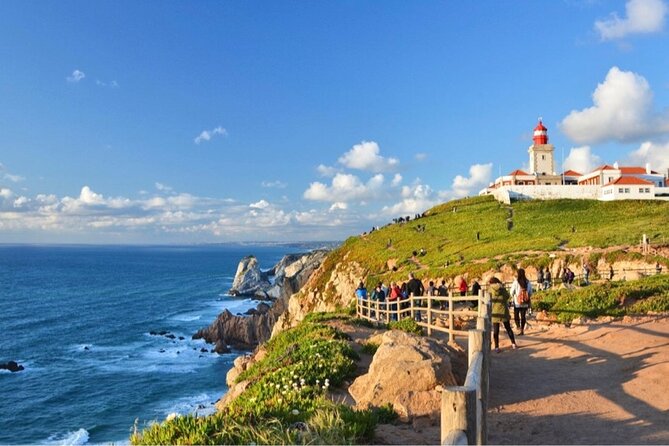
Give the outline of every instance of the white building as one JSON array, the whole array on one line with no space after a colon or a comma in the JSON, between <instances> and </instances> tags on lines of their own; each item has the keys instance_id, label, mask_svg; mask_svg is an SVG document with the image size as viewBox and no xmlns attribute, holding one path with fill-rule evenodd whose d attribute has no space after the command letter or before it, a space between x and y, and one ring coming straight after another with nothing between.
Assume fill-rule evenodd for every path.
<instances>
[{"instance_id":1,"label":"white building","mask_svg":"<svg viewBox=\"0 0 669 446\"><path fill-rule=\"evenodd\" d=\"M518 169L498 178L486 188L481 191L480 195L491 194L501 201L508 201L512 199L556 199L560 198L583 199L597 199L605 201L628 199L658 199L669 200L669 179L663 174L652 170L649 164L644 167L633 166L603 165L586 174L568 170L559 175L555 173L554 146L548 143L547 129L540 120L533 133L533 145L528 148L531 174Z\"/></svg>"}]
</instances>

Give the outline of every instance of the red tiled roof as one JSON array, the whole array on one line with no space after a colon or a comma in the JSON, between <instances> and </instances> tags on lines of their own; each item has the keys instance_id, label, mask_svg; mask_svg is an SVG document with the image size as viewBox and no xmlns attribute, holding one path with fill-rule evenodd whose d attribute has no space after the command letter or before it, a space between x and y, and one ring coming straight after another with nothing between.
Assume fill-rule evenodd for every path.
<instances>
[{"instance_id":1,"label":"red tiled roof","mask_svg":"<svg viewBox=\"0 0 669 446\"><path fill-rule=\"evenodd\" d=\"M630 176L632 177L621 177L603 186L616 185L654 185L654 183L650 181L636 177Z\"/></svg>"},{"instance_id":2,"label":"red tiled roof","mask_svg":"<svg viewBox=\"0 0 669 446\"><path fill-rule=\"evenodd\" d=\"M605 170L615 170L614 166L606 165L607 164L600 166L594 169L592 172L600 171Z\"/></svg>"},{"instance_id":3,"label":"red tiled roof","mask_svg":"<svg viewBox=\"0 0 669 446\"><path fill-rule=\"evenodd\" d=\"M508 174L508 176L510 176L531 175L519 169L516 170Z\"/></svg>"},{"instance_id":4,"label":"red tiled roof","mask_svg":"<svg viewBox=\"0 0 669 446\"><path fill-rule=\"evenodd\" d=\"M619 170L624 174L646 174L646 169L643 167L629 166L627 167L619 167Z\"/></svg>"},{"instance_id":5,"label":"red tiled roof","mask_svg":"<svg viewBox=\"0 0 669 446\"><path fill-rule=\"evenodd\" d=\"M573 170L568 170L563 173L564 176L581 176L582 174L577 172Z\"/></svg>"}]
</instances>

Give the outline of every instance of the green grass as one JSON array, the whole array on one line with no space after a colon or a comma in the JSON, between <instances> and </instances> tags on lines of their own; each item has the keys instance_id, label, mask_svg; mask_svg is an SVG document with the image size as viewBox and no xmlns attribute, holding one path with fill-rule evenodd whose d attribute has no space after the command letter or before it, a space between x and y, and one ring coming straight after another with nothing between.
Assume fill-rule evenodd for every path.
<instances>
[{"instance_id":1,"label":"green grass","mask_svg":"<svg viewBox=\"0 0 669 446\"><path fill-rule=\"evenodd\" d=\"M489 195L447 202L429 210L426 217L403 224L392 224L364 236L350 237L325 260L322 272L317 279L318 288L328 292L325 286L335 265L343 260L357 262L366 269L366 284L369 289L379 281L406 281L408 273L417 271L419 278L453 277L464 272L476 275L507 263L499 258L516 255L521 263L529 259L522 251L550 252L562 247L574 248L588 246L599 248L617 245L637 245L645 232L654 243L669 241L669 202L657 201L627 201L603 202L592 200L561 200L516 202L510 206L499 203ZM411 260L413 252L426 249L426 254L415 258L426 268L420 270ZM528 257L542 264L547 264L550 260L547 255L533 255ZM617 253L606 256L633 259L634 253ZM511 207L513 211L513 230L506 229ZM397 264L397 271L388 270L387 263L392 258ZM424 233L416 231L416 225L426 225ZM477 231L480 235L480 241L475 240ZM391 248L386 247L390 238Z\"/></svg>"},{"instance_id":2,"label":"green grass","mask_svg":"<svg viewBox=\"0 0 669 446\"><path fill-rule=\"evenodd\" d=\"M148 426L142 431L137 430L131 437L132 444L347 444L368 443L373 437L374 426L389 417L388 408L358 411L331 401L328 397L329 389L339 386L353 374L358 356L350 347L345 334L320 322L349 316L330 313L313 314L295 328L282 332L265 344L267 353L264 359L255 363L238 377L238 381L246 380L250 382L245 391L222 411L207 417L186 416Z\"/></svg>"},{"instance_id":3,"label":"green grass","mask_svg":"<svg viewBox=\"0 0 669 446\"><path fill-rule=\"evenodd\" d=\"M562 288L536 293L533 297L533 306L540 310L545 310L555 314L559 322L568 323L577 317L582 316L593 318L601 316L614 316L647 314L649 312L669 312L669 275L657 275L634 281L619 281L592 285L582 288L570 289Z\"/></svg>"}]
</instances>

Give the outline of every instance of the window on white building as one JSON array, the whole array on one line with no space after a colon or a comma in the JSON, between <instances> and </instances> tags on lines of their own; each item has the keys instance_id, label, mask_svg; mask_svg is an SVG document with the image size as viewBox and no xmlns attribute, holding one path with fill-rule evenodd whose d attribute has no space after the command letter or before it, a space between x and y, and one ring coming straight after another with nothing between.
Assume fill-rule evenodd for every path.
<instances>
[{"instance_id":1,"label":"window on white building","mask_svg":"<svg viewBox=\"0 0 669 446\"><path fill-rule=\"evenodd\" d=\"M646 193L650 193L650 188L645 188L644 192Z\"/></svg>"},{"instance_id":2,"label":"window on white building","mask_svg":"<svg viewBox=\"0 0 669 446\"><path fill-rule=\"evenodd\" d=\"M624 193L630 193L630 188L625 188L624 191Z\"/></svg>"},{"instance_id":3,"label":"window on white building","mask_svg":"<svg viewBox=\"0 0 669 446\"><path fill-rule=\"evenodd\" d=\"M639 193L644 193L644 188L639 188Z\"/></svg>"},{"instance_id":4,"label":"window on white building","mask_svg":"<svg viewBox=\"0 0 669 446\"><path fill-rule=\"evenodd\" d=\"M618 191L619 193L623 193L623 188L619 188Z\"/></svg>"}]
</instances>

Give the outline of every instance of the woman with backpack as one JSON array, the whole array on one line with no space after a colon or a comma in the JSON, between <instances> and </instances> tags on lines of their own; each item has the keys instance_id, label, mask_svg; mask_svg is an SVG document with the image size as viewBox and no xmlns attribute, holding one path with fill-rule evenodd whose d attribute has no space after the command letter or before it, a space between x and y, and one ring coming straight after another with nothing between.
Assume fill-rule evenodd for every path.
<instances>
[{"instance_id":1,"label":"woman with backpack","mask_svg":"<svg viewBox=\"0 0 669 446\"><path fill-rule=\"evenodd\" d=\"M508 303L510 296L499 279L493 276L489 281L492 304L491 321L493 325L493 339L495 352L499 353L499 336L500 322L504 325L506 331L511 341L513 350L517 348L513 331L512 331L510 323L510 316L508 307Z\"/></svg>"},{"instance_id":2,"label":"woman with backpack","mask_svg":"<svg viewBox=\"0 0 669 446\"><path fill-rule=\"evenodd\" d=\"M532 287L530 282L526 277L525 270L521 268L518 269L516 277L511 287L511 296L513 299L514 313L514 317L516 328L520 329L519 335L524 335L524 330L526 323L526 313L531 304Z\"/></svg>"}]
</instances>

